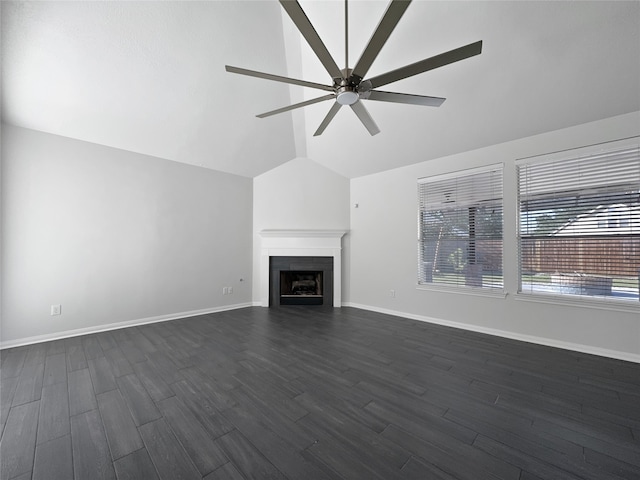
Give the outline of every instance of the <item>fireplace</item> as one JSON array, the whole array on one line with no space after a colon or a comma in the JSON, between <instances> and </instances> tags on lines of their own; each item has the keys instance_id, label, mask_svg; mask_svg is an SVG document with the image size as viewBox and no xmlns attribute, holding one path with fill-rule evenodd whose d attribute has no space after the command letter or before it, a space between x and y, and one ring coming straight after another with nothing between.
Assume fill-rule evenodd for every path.
<instances>
[{"instance_id":1,"label":"fireplace","mask_svg":"<svg viewBox=\"0 0 640 480\"><path fill-rule=\"evenodd\" d=\"M342 238L347 231L341 230L263 230L259 232L261 239L261 253L258 276L259 280L260 304L265 307L293 304L319 305L341 307L341 262ZM281 294L281 284L283 282L296 281L296 292ZM282 272L301 272L309 277L315 271L314 278L288 279L291 273L284 273L284 278ZM318 289L318 285L321 293L311 293L312 288ZM317 284L312 286L309 280L313 280ZM321 273L321 278L317 277L317 273ZM321 304L319 299L321 294Z\"/></svg>"},{"instance_id":2,"label":"fireplace","mask_svg":"<svg viewBox=\"0 0 640 480\"><path fill-rule=\"evenodd\" d=\"M333 270L333 257L308 257L274 256L270 258L269 306L292 305L316 305L333 306L333 290L332 286Z\"/></svg>"}]
</instances>

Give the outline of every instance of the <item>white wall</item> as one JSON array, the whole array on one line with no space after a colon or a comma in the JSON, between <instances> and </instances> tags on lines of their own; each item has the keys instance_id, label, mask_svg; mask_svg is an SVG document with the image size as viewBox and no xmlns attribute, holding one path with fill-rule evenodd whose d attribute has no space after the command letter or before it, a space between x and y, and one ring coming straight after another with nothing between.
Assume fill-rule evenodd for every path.
<instances>
[{"instance_id":1,"label":"white wall","mask_svg":"<svg viewBox=\"0 0 640 480\"><path fill-rule=\"evenodd\" d=\"M131 322L217 309L251 302L252 179L241 177L12 126L3 126L2 161L2 298L1 341L4 346L98 328L121 322ZM62 304L62 316L50 316L51 304ZM233 286L234 295L222 295L222 286Z\"/></svg>"},{"instance_id":2,"label":"white wall","mask_svg":"<svg viewBox=\"0 0 640 480\"><path fill-rule=\"evenodd\" d=\"M422 163L351 180L351 205L358 203L360 208L351 210L351 249L350 304L381 311L394 312L417 318L459 325L469 329L490 332L518 338L640 361L640 309L634 312L578 306L558 305L528 301L516 297L518 281L516 230L516 182L514 159L640 135L640 112L621 116ZM505 166L505 214L504 269L507 298L490 298L481 296L420 290L416 289L417 237L417 178L503 162ZM391 298L390 289L396 290L396 298Z\"/></svg>"},{"instance_id":3,"label":"white wall","mask_svg":"<svg viewBox=\"0 0 640 480\"><path fill-rule=\"evenodd\" d=\"M297 158L255 178L254 177L253 234L254 249L253 299L256 304L260 301L259 295L260 291L259 273L260 265L260 239L259 232L264 229L340 229L349 230L349 180L309 159ZM343 299L348 295L349 233L342 238L342 271Z\"/></svg>"}]
</instances>

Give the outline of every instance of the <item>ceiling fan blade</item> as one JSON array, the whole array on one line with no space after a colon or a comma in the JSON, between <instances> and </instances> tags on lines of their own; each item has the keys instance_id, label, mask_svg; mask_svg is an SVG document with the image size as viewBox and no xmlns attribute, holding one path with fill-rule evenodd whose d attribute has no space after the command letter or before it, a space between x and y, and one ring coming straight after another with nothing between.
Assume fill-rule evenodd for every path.
<instances>
[{"instance_id":1,"label":"ceiling fan blade","mask_svg":"<svg viewBox=\"0 0 640 480\"><path fill-rule=\"evenodd\" d=\"M391 83L446 65L477 55L481 53L482 49L482 41L473 43L409 65L369 79L365 82L371 85L369 88L376 88Z\"/></svg>"},{"instance_id":2,"label":"ceiling fan blade","mask_svg":"<svg viewBox=\"0 0 640 480\"><path fill-rule=\"evenodd\" d=\"M246 69L227 65L225 67L227 72L250 76L297 85L329 91L334 91L333 87L326 85L280 76Z\"/></svg>"},{"instance_id":3,"label":"ceiling fan blade","mask_svg":"<svg viewBox=\"0 0 640 480\"><path fill-rule=\"evenodd\" d=\"M302 102L271 111L257 115L255 115L259 118L263 118L281 113L302 107L314 104L323 101L331 99L335 99L335 95L331 94L320 97Z\"/></svg>"},{"instance_id":4,"label":"ceiling fan blade","mask_svg":"<svg viewBox=\"0 0 640 480\"><path fill-rule=\"evenodd\" d=\"M360 95L360 99L390 102L426 106L438 107L446 100L445 98L410 94L409 94L372 90Z\"/></svg>"},{"instance_id":5,"label":"ceiling fan blade","mask_svg":"<svg viewBox=\"0 0 640 480\"><path fill-rule=\"evenodd\" d=\"M372 136L380 132L380 130L366 109L362 102L358 101L351 105L350 105L352 109L356 114L360 120L367 129Z\"/></svg>"},{"instance_id":6,"label":"ceiling fan blade","mask_svg":"<svg viewBox=\"0 0 640 480\"><path fill-rule=\"evenodd\" d=\"M328 125L335 116L342 105L336 101L331 108L314 134L314 136L318 136L322 134Z\"/></svg>"},{"instance_id":7,"label":"ceiling fan blade","mask_svg":"<svg viewBox=\"0 0 640 480\"><path fill-rule=\"evenodd\" d=\"M296 0L280 0L281 4L305 39L333 79L342 79L342 73L335 61L320 38L313 26L299 4Z\"/></svg>"},{"instance_id":8,"label":"ceiling fan blade","mask_svg":"<svg viewBox=\"0 0 640 480\"><path fill-rule=\"evenodd\" d=\"M384 45L400 19L412 0L392 0L365 49L353 70L352 74L360 79L364 78L370 67Z\"/></svg>"}]
</instances>

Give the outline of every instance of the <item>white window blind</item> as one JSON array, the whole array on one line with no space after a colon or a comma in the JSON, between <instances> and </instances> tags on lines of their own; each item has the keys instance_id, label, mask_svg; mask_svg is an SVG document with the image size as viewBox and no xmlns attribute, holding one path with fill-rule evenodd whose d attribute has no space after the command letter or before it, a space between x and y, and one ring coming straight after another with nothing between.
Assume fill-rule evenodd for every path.
<instances>
[{"instance_id":1,"label":"white window blind","mask_svg":"<svg viewBox=\"0 0 640 480\"><path fill-rule=\"evenodd\" d=\"M472 170L441 176L419 179L418 184L419 210L418 273L418 283L425 285L435 284L459 287L472 287L498 290L503 288L502 260L503 240L502 173L502 164L478 170Z\"/></svg>"},{"instance_id":2,"label":"white window blind","mask_svg":"<svg viewBox=\"0 0 640 480\"><path fill-rule=\"evenodd\" d=\"M523 161L518 163L520 288L521 293L564 295L638 301L638 278L640 271L640 149L635 145L609 151L575 157Z\"/></svg>"}]
</instances>

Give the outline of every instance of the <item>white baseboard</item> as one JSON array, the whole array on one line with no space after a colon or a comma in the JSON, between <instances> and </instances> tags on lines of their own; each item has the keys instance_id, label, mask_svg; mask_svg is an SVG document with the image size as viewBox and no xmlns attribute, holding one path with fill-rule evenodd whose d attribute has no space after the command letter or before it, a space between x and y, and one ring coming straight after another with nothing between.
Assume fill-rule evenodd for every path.
<instances>
[{"instance_id":1,"label":"white baseboard","mask_svg":"<svg viewBox=\"0 0 640 480\"><path fill-rule=\"evenodd\" d=\"M631 353L607 349L586 345L567 342L541 337L523 334L485 327L478 326L419 315L398 311L348 302L341 305L356 308L430 323L497 336L526 342L605 357L617 359L636 363L640 363L640 355Z\"/></svg>"},{"instance_id":2,"label":"white baseboard","mask_svg":"<svg viewBox=\"0 0 640 480\"><path fill-rule=\"evenodd\" d=\"M0 350L5 349L49 341L84 335L119 329L123 328L167 321L213 313L238 309L253 306L250 301L245 303L237 304L190 311L120 322L84 328L70 330L42 335L23 338L4 342L0 342Z\"/></svg>"}]
</instances>

